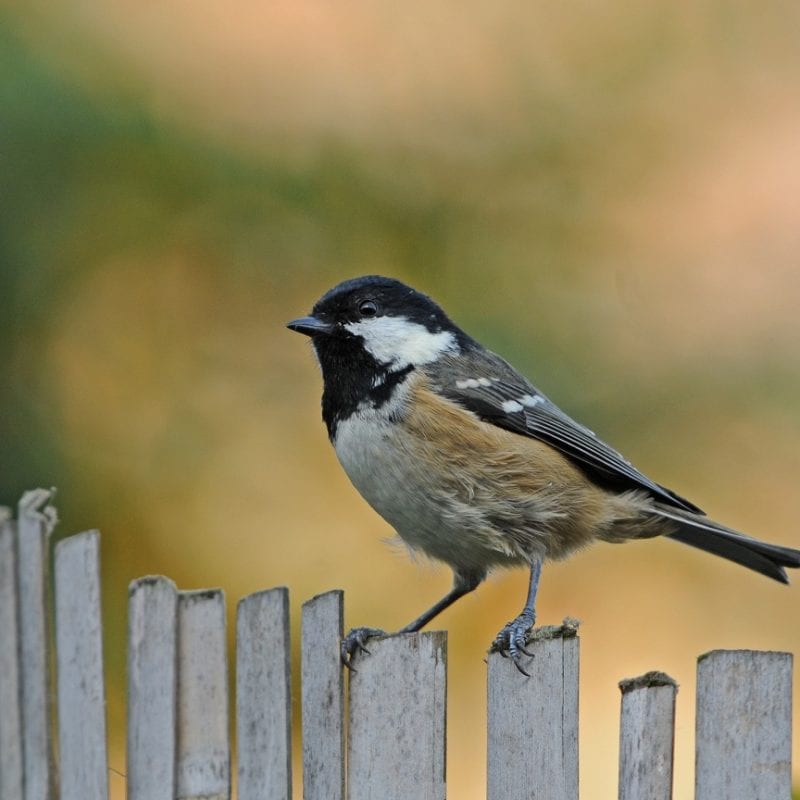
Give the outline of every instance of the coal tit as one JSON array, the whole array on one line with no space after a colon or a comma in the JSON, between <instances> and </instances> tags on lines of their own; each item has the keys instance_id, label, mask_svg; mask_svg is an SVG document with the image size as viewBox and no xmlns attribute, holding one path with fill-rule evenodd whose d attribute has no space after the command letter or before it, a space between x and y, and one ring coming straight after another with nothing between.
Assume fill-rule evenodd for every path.
<instances>
[{"instance_id":1,"label":"coal tit","mask_svg":"<svg viewBox=\"0 0 800 800\"><path fill-rule=\"evenodd\" d=\"M543 561L562 559L594 541L620 542L663 535L725 558L782 582L788 582L784 567L800 567L800 551L759 541L708 519L698 507L648 478L587 428L571 419L509 364L457 327L432 299L396 280L375 275L344 281L325 294L315 305L311 314L288 323L289 329L310 336L323 375L322 416L341 465L359 492L409 546L449 565L455 574L452 591L398 632L416 632L459 598L477 588L492 568L525 565L530 569L529 592L522 612L500 630L491 647L511 657L522 673L527 636L535 621L535 600ZM370 637L384 632L373 628L356 628L342 641L343 658L347 664Z\"/></svg>"}]
</instances>

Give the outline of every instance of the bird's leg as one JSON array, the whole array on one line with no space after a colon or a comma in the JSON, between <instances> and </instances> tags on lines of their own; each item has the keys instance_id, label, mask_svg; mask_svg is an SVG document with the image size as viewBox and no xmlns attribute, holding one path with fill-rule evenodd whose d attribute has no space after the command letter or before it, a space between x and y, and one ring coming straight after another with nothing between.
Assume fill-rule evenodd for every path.
<instances>
[{"instance_id":1,"label":"bird's leg","mask_svg":"<svg viewBox=\"0 0 800 800\"><path fill-rule=\"evenodd\" d=\"M453 587L450 592L416 619L399 630L398 633L404 633L417 632L439 614L463 596L475 590L485 577L485 571L477 572L455 572Z\"/></svg>"},{"instance_id":2,"label":"bird's leg","mask_svg":"<svg viewBox=\"0 0 800 800\"><path fill-rule=\"evenodd\" d=\"M381 629L365 627L351 629L342 641L341 646L341 655L342 661L349 669L353 669L352 664L353 657L358 651L370 654L365 644L369 638L380 636L404 634L418 631L439 614L460 598L472 591L482 582L486 575L485 571L455 571L453 587L447 594L417 618L393 634L388 634Z\"/></svg>"},{"instance_id":3,"label":"bird's leg","mask_svg":"<svg viewBox=\"0 0 800 800\"><path fill-rule=\"evenodd\" d=\"M510 657L517 669L528 677L528 673L521 664L522 655L533 656L530 652L526 650L527 635L534 625L536 617L535 610L535 605L542 565L541 558L536 558L531 562L529 587L526 603L521 613L514 619L508 622L497 635L490 649L493 652L498 652L505 657Z\"/></svg>"}]
</instances>

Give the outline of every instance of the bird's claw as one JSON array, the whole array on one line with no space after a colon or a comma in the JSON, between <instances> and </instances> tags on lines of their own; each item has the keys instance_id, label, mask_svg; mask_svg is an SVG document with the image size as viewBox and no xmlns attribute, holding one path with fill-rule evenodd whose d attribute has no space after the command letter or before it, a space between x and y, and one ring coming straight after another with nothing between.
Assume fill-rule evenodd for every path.
<instances>
[{"instance_id":1,"label":"bird's claw","mask_svg":"<svg viewBox=\"0 0 800 800\"><path fill-rule=\"evenodd\" d=\"M490 652L498 652L502 657L511 659L518 671L530 678L530 675L522 665L522 655L533 658L533 653L526 648L528 641L528 634L533 627L534 619L533 615L524 612L516 618L507 623L495 638L490 648Z\"/></svg>"},{"instance_id":2,"label":"bird's claw","mask_svg":"<svg viewBox=\"0 0 800 800\"><path fill-rule=\"evenodd\" d=\"M381 629L366 627L358 627L350 630L346 636L342 639L341 646L341 660L344 666L353 672L357 672L353 666L353 658L358 651L368 655L371 653L366 646L366 642L371 638L388 635Z\"/></svg>"}]
</instances>

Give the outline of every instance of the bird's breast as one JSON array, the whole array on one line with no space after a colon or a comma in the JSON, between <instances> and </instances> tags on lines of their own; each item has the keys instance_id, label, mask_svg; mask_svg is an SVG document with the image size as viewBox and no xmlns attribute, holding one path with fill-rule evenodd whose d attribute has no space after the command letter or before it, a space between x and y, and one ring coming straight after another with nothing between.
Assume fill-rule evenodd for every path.
<instances>
[{"instance_id":1,"label":"bird's breast","mask_svg":"<svg viewBox=\"0 0 800 800\"><path fill-rule=\"evenodd\" d=\"M339 424L333 444L340 463L353 484L364 498L398 533L410 545L424 549L432 531L438 531L437 536L447 537L435 499L440 492L429 476L425 477L425 466L416 459L410 442L404 434L403 423L397 419L405 414L395 400L393 409L363 408ZM390 417L389 410L395 411Z\"/></svg>"}]
</instances>

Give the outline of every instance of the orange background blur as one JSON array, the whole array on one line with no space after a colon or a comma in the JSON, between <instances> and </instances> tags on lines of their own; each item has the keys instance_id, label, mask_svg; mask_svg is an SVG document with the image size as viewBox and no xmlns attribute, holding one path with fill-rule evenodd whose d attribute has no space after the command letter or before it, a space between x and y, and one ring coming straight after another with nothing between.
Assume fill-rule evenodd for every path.
<instances>
[{"instance_id":1,"label":"orange background blur","mask_svg":"<svg viewBox=\"0 0 800 800\"><path fill-rule=\"evenodd\" d=\"M800 93L800 5L788 3L643 0L530 4L125 2L5 3L0 20L0 502L12 505L25 487L56 485L63 533L101 527L113 796L124 795L124 647L127 583L143 573L167 573L184 588L222 585L232 611L241 595L277 584L291 587L295 642L300 602L331 587L347 590L347 623L399 628L450 587L447 569L413 562L381 542L392 533L351 488L335 460L319 417L320 378L306 342L282 327L337 281L371 271L396 276L435 296L464 328L524 371L542 390L658 480L698 503L719 520L766 539L800 547ZM679 680L675 798L691 797L695 657L712 648L800 649L800 587L786 588L737 567L665 540L618 547L601 545L545 572L538 609L541 623L582 618L581 777L583 800L615 797L620 678L659 668ZM440 618L450 633L448 796L462 800L485 798L485 650L497 630L523 604L526 575L500 574Z\"/></svg>"}]
</instances>

